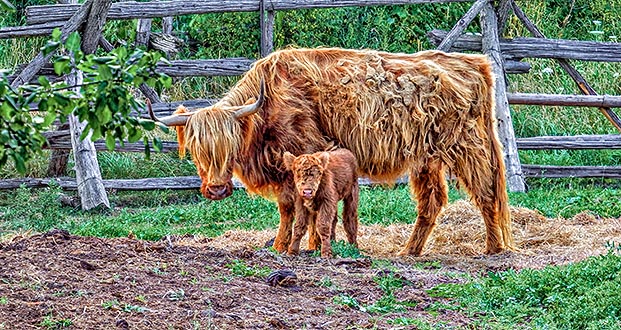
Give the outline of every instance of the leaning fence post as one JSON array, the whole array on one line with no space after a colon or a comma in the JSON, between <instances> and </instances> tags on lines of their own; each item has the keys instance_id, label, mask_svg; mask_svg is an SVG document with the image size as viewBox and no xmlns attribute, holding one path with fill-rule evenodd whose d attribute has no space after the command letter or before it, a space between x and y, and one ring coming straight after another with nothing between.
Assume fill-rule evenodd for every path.
<instances>
[{"instance_id":1,"label":"leaning fence post","mask_svg":"<svg viewBox=\"0 0 621 330\"><path fill-rule=\"evenodd\" d=\"M506 82L504 72L504 64L500 51L497 16L491 3L487 2L483 7L480 15L480 19L482 31L482 51L489 56L491 61L496 80L496 89L495 93L496 107L496 115L498 123L498 135L504 147L504 154L506 169L506 175L507 185L510 191L515 192L525 192L526 190L521 167L509 106L506 93Z\"/></svg>"},{"instance_id":2,"label":"leaning fence post","mask_svg":"<svg viewBox=\"0 0 621 330\"><path fill-rule=\"evenodd\" d=\"M76 177L78 193L80 197L83 210L88 210L103 205L109 209L110 206L101 175L94 143L90 139L90 133L82 140L79 139L86 125L86 122L80 122L76 115L71 114L68 118L71 132L71 138L75 162ZM90 54L94 53L98 45L102 30L105 23L112 0L94 0L93 4L89 13L86 25L84 29L82 41L82 51L86 54ZM69 75L69 85L79 86L81 83L81 72L76 72Z\"/></svg>"},{"instance_id":3,"label":"leaning fence post","mask_svg":"<svg viewBox=\"0 0 621 330\"><path fill-rule=\"evenodd\" d=\"M261 37L260 54L262 58L266 56L274 50L273 42L274 20L274 15L273 4L271 9L266 10L264 0L260 0L260 23Z\"/></svg>"}]
</instances>

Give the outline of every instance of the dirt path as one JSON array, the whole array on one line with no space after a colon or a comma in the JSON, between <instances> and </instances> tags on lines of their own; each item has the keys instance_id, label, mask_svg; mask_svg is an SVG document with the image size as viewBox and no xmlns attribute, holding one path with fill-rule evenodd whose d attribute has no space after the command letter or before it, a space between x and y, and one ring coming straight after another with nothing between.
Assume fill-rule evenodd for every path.
<instances>
[{"instance_id":1,"label":"dirt path","mask_svg":"<svg viewBox=\"0 0 621 330\"><path fill-rule=\"evenodd\" d=\"M514 233L522 251L494 256L483 256L482 222L469 205L449 206L434 234L425 255L419 258L392 258L409 232L410 226L361 226L359 242L363 253L371 258L322 260L310 254L294 257L278 255L261 246L274 235L274 231L248 232L229 232L218 238L168 237L155 243L129 238L106 239L74 236L59 230L31 236L15 236L0 243L0 329L59 328L80 329L278 329L413 328L401 325L419 320L456 326L469 324L468 317L456 311L430 312L429 307L438 301L426 292L439 284L461 282L466 274L477 276L488 272L507 269L540 268L547 265L574 262L606 251L605 242L620 235L619 219L600 219L584 214L571 219L546 219L529 210L513 209ZM403 307L399 310L378 312L385 294L378 285L378 278L388 276L399 279L405 286L394 290L394 299ZM270 270L291 269L298 277L287 286L271 285L265 279Z\"/></svg>"}]
</instances>

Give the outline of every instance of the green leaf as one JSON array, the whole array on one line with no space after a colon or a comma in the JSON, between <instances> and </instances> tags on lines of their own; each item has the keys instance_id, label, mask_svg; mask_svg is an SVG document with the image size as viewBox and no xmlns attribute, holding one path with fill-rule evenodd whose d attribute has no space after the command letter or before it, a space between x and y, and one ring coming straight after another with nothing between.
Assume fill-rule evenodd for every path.
<instances>
[{"instance_id":1,"label":"green leaf","mask_svg":"<svg viewBox=\"0 0 621 330\"><path fill-rule=\"evenodd\" d=\"M51 86L49 81L46 77L42 75L43 76L39 76L38 79L37 79L40 85L45 88L50 88Z\"/></svg>"},{"instance_id":2,"label":"green leaf","mask_svg":"<svg viewBox=\"0 0 621 330\"><path fill-rule=\"evenodd\" d=\"M146 135L143 139L144 147L145 157L148 161L150 159L150 155L151 151L150 149L148 137L147 139Z\"/></svg>"},{"instance_id":3,"label":"green leaf","mask_svg":"<svg viewBox=\"0 0 621 330\"><path fill-rule=\"evenodd\" d=\"M114 136L111 132L107 132L106 134L106 138L105 140L106 146L109 151L113 151L115 146L115 140Z\"/></svg>"},{"instance_id":4,"label":"green leaf","mask_svg":"<svg viewBox=\"0 0 621 330\"><path fill-rule=\"evenodd\" d=\"M129 127L128 131L128 141L131 143L138 141L142 136L142 131L137 129L133 127Z\"/></svg>"},{"instance_id":5,"label":"green leaf","mask_svg":"<svg viewBox=\"0 0 621 330\"><path fill-rule=\"evenodd\" d=\"M59 42L55 41L48 41L41 49L43 55L46 56L52 53L57 50L60 46L61 45Z\"/></svg>"},{"instance_id":6,"label":"green leaf","mask_svg":"<svg viewBox=\"0 0 621 330\"><path fill-rule=\"evenodd\" d=\"M158 138L156 136L153 140L153 145L154 149L158 152L162 152L161 151L163 147L162 141Z\"/></svg>"},{"instance_id":7,"label":"green leaf","mask_svg":"<svg viewBox=\"0 0 621 330\"><path fill-rule=\"evenodd\" d=\"M155 127L155 122L151 120L141 119L140 118L139 122L142 127L146 130L150 131L154 129Z\"/></svg>"},{"instance_id":8,"label":"green leaf","mask_svg":"<svg viewBox=\"0 0 621 330\"><path fill-rule=\"evenodd\" d=\"M70 62L67 57L67 60L61 59L56 59L56 60L53 64L55 73L58 75L63 75L61 74L69 73L69 70L65 70L68 68Z\"/></svg>"},{"instance_id":9,"label":"green leaf","mask_svg":"<svg viewBox=\"0 0 621 330\"><path fill-rule=\"evenodd\" d=\"M171 131L170 130L169 127L164 124L160 123L157 123L159 128L160 128L161 131L167 134Z\"/></svg>"},{"instance_id":10,"label":"green leaf","mask_svg":"<svg viewBox=\"0 0 621 330\"><path fill-rule=\"evenodd\" d=\"M45 121L44 119L43 125L47 127L48 126L52 124L56 118L56 114L51 112L45 116Z\"/></svg>"},{"instance_id":11,"label":"green leaf","mask_svg":"<svg viewBox=\"0 0 621 330\"><path fill-rule=\"evenodd\" d=\"M12 155L14 160L15 166L18 171L18 172L22 174L26 172L25 160L24 159L20 154L15 153Z\"/></svg>"},{"instance_id":12,"label":"green leaf","mask_svg":"<svg viewBox=\"0 0 621 330\"><path fill-rule=\"evenodd\" d=\"M107 65L99 65L98 70L100 77L101 80L111 80L113 77L112 73L110 69Z\"/></svg>"},{"instance_id":13,"label":"green leaf","mask_svg":"<svg viewBox=\"0 0 621 330\"><path fill-rule=\"evenodd\" d=\"M55 41L59 41L62 34L60 28L54 28L51 35L53 40Z\"/></svg>"},{"instance_id":14,"label":"green leaf","mask_svg":"<svg viewBox=\"0 0 621 330\"><path fill-rule=\"evenodd\" d=\"M72 32L68 37L65 43L66 46L69 51L76 52L80 51L81 43L81 38L78 32Z\"/></svg>"}]
</instances>

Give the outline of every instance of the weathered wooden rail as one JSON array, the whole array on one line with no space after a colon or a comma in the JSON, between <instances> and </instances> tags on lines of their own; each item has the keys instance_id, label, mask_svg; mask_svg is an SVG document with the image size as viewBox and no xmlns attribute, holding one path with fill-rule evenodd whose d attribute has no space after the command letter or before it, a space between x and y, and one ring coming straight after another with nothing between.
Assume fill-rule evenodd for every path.
<instances>
[{"instance_id":1,"label":"weathered wooden rail","mask_svg":"<svg viewBox=\"0 0 621 330\"><path fill-rule=\"evenodd\" d=\"M500 39L500 50L505 57L518 59L525 58L559 58L589 61L608 62L621 62L621 43L569 40L521 37L510 39ZM451 49L458 52L471 51L480 51L482 47L482 37L477 35L461 35L454 43ZM433 30L428 33L429 40L435 45L439 45L448 33L442 30Z\"/></svg>"}]
</instances>

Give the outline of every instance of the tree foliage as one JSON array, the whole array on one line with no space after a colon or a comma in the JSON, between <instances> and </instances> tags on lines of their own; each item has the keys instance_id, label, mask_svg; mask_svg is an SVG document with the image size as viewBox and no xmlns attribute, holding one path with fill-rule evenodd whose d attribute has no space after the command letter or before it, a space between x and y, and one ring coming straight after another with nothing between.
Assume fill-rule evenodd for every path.
<instances>
[{"instance_id":1,"label":"tree foliage","mask_svg":"<svg viewBox=\"0 0 621 330\"><path fill-rule=\"evenodd\" d=\"M26 162L40 152L47 142L43 132L50 129L56 121L66 122L69 115L73 114L81 121L87 122L81 138L89 137L94 141L104 137L108 150L114 149L116 142L136 142L142 138L147 152L149 139L143 132L153 130L157 125L152 121L131 116L132 109L140 114L142 107L134 97L132 91L144 83L160 91L171 84L171 78L155 71L157 63L166 62L158 52L148 52L137 49L130 52L126 47L121 46L104 55L84 55L80 49L80 36L76 33L72 34L63 45L60 41L60 31L56 30L51 39L42 49L44 55L61 50L72 55L54 55L53 60L55 72L59 77L79 71L83 72L83 81L79 84L70 86L64 81L51 82L44 76L40 76L37 84L25 84L15 89L11 87L5 73L0 74L0 167L6 164L9 159L13 160L18 171L26 172ZM157 151L161 146L161 142L155 137L152 142ZM38 110L35 114L29 110L34 103Z\"/></svg>"}]
</instances>

